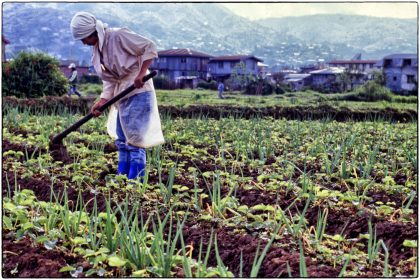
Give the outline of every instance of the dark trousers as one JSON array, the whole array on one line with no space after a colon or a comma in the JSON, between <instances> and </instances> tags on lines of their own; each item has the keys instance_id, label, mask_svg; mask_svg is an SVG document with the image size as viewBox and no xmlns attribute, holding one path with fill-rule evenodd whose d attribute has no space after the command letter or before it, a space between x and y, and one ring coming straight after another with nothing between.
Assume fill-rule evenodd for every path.
<instances>
[{"instance_id":1,"label":"dark trousers","mask_svg":"<svg viewBox=\"0 0 420 280\"><path fill-rule=\"evenodd\" d=\"M70 87L70 93L69 91L68 96L71 96L71 94L75 94L79 97L81 97L81 94L77 91L76 84L72 84Z\"/></svg>"}]
</instances>

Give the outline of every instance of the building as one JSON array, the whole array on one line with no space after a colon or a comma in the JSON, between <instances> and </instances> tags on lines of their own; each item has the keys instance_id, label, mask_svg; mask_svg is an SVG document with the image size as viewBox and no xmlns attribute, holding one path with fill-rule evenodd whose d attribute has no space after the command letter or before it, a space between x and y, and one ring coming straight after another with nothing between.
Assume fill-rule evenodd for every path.
<instances>
[{"instance_id":1,"label":"building","mask_svg":"<svg viewBox=\"0 0 420 280\"><path fill-rule=\"evenodd\" d=\"M347 71L352 72L365 73L369 76L373 71L378 70L378 69L376 65L378 61L376 60L333 60L327 64L331 67L338 67L345 68Z\"/></svg>"},{"instance_id":2,"label":"building","mask_svg":"<svg viewBox=\"0 0 420 280\"><path fill-rule=\"evenodd\" d=\"M380 70L377 66L377 60L369 60L353 59L351 60L334 60L329 62L328 65L331 67L340 67L345 69L345 72L348 76L349 82L347 86L347 90L352 90L364 84L365 82L374 78L374 72Z\"/></svg>"},{"instance_id":3,"label":"building","mask_svg":"<svg viewBox=\"0 0 420 280\"><path fill-rule=\"evenodd\" d=\"M241 75L249 75L258 76L259 72L258 62L262 63L264 61L252 55L233 55L231 56L224 56L214 57L210 59L209 64L209 71L212 78L216 80L225 80L229 78L234 73Z\"/></svg>"},{"instance_id":4,"label":"building","mask_svg":"<svg viewBox=\"0 0 420 280\"><path fill-rule=\"evenodd\" d=\"M312 77L312 89L322 92L340 92L342 86L339 80L339 76L345 72L345 68L335 67L331 67L323 69L312 71L309 73Z\"/></svg>"},{"instance_id":5,"label":"building","mask_svg":"<svg viewBox=\"0 0 420 280\"><path fill-rule=\"evenodd\" d=\"M201 79L206 79L208 72L208 64L209 60L212 56L204 53L192 50L187 48L188 49L174 49L159 51L158 54L158 58L153 61L151 68L155 70L158 70L160 75L163 75L174 81L189 81Z\"/></svg>"},{"instance_id":6,"label":"building","mask_svg":"<svg viewBox=\"0 0 420 280\"><path fill-rule=\"evenodd\" d=\"M268 65L261 62L258 62L257 65L258 69L258 73L260 77L266 78L267 76L271 76L271 73L268 72Z\"/></svg>"},{"instance_id":7,"label":"building","mask_svg":"<svg viewBox=\"0 0 420 280\"><path fill-rule=\"evenodd\" d=\"M306 74L311 72L314 71L321 69L321 66L318 64L307 64L309 65L304 65L299 67L299 71L300 73L304 73Z\"/></svg>"},{"instance_id":8,"label":"building","mask_svg":"<svg viewBox=\"0 0 420 280\"><path fill-rule=\"evenodd\" d=\"M291 90L294 91L300 91L305 89L305 87L309 87L310 86L312 82L312 78L311 74L297 74L293 73L291 74L287 74L284 78L284 83L290 85Z\"/></svg>"},{"instance_id":9,"label":"building","mask_svg":"<svg viewBox=\"0 0 420 280\"><path fill-rule=\"evenodd\" d=\"M396 93L406 93L417 90L418 86L418 58L417 54L393 54L385 57L382 60L383 73L384 73L386 81L386 86L392 91Z\"/></svg>"}]
</instances>

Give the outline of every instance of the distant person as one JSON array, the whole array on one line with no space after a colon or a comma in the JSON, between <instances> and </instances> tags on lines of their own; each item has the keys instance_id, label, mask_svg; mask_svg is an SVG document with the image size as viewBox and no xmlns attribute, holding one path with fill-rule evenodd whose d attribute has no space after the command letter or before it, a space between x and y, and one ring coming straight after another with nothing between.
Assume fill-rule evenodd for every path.
<instances>
[{"instance_id":1,"label":"distant person","mask_svg":"<svg viewBox=\"0 0 420 280\"><path fill-rule=\"evenodd\" d=\"M70 87L70 91L67 95L70 97L72 94L76 94L80 99L81 95L77 90L77 87L78 75L76 67L74 63L71 63L68 68L71 69L72 72L70 78L69 76Z\"/></svg>"},{"instance_id":2,"label":"distant person","mask_svg":"<svg viewBox=\"0 0 420 280\"><path fill-rule=\"evenodd\" d=\"M223 97L224 86L223 82L220 81L218 85L218 97L221 99L225 99L224 95Z\"/></svg>"}]
</instances>

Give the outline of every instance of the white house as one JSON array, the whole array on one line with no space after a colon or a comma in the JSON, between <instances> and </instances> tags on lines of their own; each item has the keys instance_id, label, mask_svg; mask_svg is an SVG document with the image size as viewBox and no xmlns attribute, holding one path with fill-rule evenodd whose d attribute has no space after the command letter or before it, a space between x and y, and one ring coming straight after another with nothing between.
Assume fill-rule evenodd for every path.
<instances>
[{"instance_id":1,"label":"white house","mask_svg":"<svg viewBox=\"0 0 420 280\"><path fill-rule=\"evenodd\" d=\"M258 63L264 61L252 55L233 55L231 56L223 56L215 57L210 59L208 64L209 68L209 72L212 78L217 80L219 79L223 80L227 79L236 71L240 75L250 75L257 76L259 72Z\"/></svg>"},{"instance_id":2,"label":"white house","mask_svg":"<svg viewBox=\"0 0 420 280\"><path fill-rule=\"evenodd\" d=\"M386 86L394 92L399 93L404 93L412 91L416 89L418 82L418 58L417 54L393 54L387 56L382 59L382 65L386 80Z\"/></svg>"},{"instance_id":3,"label":"white house","mask_svg":"<svg viewBox=\"0 0 420 280\"><path fill-rule=\"evenodd\" d=\"M331 91L337 92L340 91L340 90L337 79L339 75L345 72L345 68L339 67L330 67L328 68L312 71L310 73L312 77L312 86L315 90L326 91L330 92Z\"/></svg>"},{"instance_id":4,"label":"white house","mask_svg":"<svg viewBox=\"0 0 420 280\"><path fill-rule=\"evenodd\" d=\"M351 79L348 85L350 91L357 87L364 84L365 82L374 78L374 72L379 70L377 63L377 60L369 60L353 59L351 60L334 60L329 62L328 65L331 67L340 67L345 69L346 73L349 74Z\"/></svg>"},{"instance_id":5,"label":"white house","mask_svg":"<svg viewBox=\"0 0 420 280\"><path fill-rule=\"evenodd\" d=\"M284 83L289 84L291 88L292 91L300 91L304 89L304 87L309 86L311 85L311 81L312 79L311 74L287 74L284 78Z\"/></svg>"}]
</instances>

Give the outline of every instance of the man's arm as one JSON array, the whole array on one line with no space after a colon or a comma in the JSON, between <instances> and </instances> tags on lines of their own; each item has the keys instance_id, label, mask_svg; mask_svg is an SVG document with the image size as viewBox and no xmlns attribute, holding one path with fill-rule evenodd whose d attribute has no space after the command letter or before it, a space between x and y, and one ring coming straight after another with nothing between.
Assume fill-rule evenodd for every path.
<instances>
[{"instance_id":1,"label":"man's arm","mask_svg":"<svg viewBox=\"0 0 420 280\"><path fill-rule=\"evenodd\" d=\"M102 81L103 83L103 90L100 96L100 100L93 105L91 109L91 112L95 115L93 116L97 117L102 114L97 109L104 104L110 99L113 97L114 90L115 86L115 84L107 81Z\"/></svg>"},{"instance_id":2,"label":"man's arm","mask_svg":"<svg viewBox=\"0 0 420 280\"><path fill-rule=\"evenodd\" d=\"M143 77L147 74L147 70L148 70L153 61L153 59L151 59L143 61L140 72L139 73L134 82L134 84L136 88L140 88L143 87L144 83L143 81Z\"/></svg>"}]
</instances>

